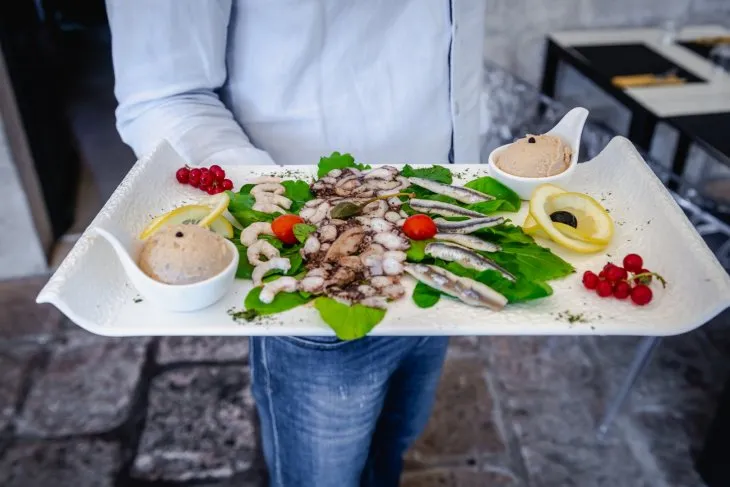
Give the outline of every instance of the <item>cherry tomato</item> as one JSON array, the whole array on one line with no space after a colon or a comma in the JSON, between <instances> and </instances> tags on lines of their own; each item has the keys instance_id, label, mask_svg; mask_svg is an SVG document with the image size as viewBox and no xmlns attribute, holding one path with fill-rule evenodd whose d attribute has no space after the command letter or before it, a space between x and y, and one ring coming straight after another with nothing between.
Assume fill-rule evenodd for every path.
<instances>
[{"instance_id":1,"label":"cherry tomato","mask_svg":"<svg viewBox=\"0 0 730 487\"><path fill-rule=\"evenodd\" d=\"M272 225L272 230L277 238L286 244L292 245L298 242L293 230L294 225L304 223L303 219L296 215L286 214L287 215L282 215L273 220Z\"/></svg>"},{"instance_id":2,"label":"cherry tomato","mask_svg":"<svg viewBox=\"0 0 730 487\"><path fill-rule=\"evenodd\" d=\"M413 240L426 240L432 238L437 233L437 229L436 225L430 217L424 214L416 214L406 219L402 229L407 236Z\"/></svg>"}]
</instances>

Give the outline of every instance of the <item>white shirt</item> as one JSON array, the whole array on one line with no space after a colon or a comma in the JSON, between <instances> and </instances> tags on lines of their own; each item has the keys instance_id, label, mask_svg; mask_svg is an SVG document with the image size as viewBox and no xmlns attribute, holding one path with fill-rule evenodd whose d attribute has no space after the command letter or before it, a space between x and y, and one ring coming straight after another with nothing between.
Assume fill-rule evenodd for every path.
<instances>
[{"instance_id":1,"label":"white shirt","mask_svg":"<svg viewBox=\"0 0 730 487\"><path fill-rule=\"evenodd\" d=\"M478 0L107 0L116 80L117 126L123 139L140 157L166 138L191 164L316 164L321 156L337 151L351 153L363 163L446 163L453 145L453 162L479 163L479 90L482 82L485 3Z\"/></svg>"}]
</instances>

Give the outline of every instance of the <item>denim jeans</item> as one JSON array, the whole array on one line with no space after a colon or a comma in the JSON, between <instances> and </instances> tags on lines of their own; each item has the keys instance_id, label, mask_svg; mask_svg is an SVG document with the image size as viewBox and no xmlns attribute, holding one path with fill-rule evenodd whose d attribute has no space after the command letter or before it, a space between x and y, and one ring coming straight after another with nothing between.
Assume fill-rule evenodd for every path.
<instances>
[{"instance_id":1,"label":"denim jeans","mask_svg":"<svg viewBox=\"0 0 730 487\"><path fill-rule=\"evenodd\" d=\"M348 342L326 337L254 337L250 342L253 391L260 417L264 454L269 471L271 487L397 487L402 468L402 456L422 431L429 418L448 342L447 337L370 337Z\"/></svg>"}]
</instances>

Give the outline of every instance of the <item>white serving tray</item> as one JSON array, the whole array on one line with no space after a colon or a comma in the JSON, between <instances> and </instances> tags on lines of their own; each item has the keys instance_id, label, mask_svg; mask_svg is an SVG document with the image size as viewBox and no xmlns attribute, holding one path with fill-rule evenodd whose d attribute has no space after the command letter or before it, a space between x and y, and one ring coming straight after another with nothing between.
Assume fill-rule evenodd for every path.
<instances>
[{"instance_id":1,"label":"white serving tray","mask_svg":"<svg viewBox=\"0 0 730 487\"><path fill-rule=\"evenodd\" d=\"M616 222L615 238L603 254L579 255L538 239L576 267L577 274L550 283L555 291L552 297L509 307L499 313L467 306L446 298L431 309L419 309L409 297L414 283L407 277L408 296L390 306L385 318L370 335L674 335L697 328L730 306L730 278L667 191L627 139L616 136L596 159L580 165L567 189L589 193L606 205ZM187 335L214 336L239 335L333 335L311 305L250 322L235 322L228 311L243 309L243 302L252 282L239 280L226 298L209 308L195 313L169 313L140 300L108 243L87 230L38 296L38 303L52 303L77 324L90 332L106 336ZM173 174L185 161L165 142L152 153L137 162L89 227L112 221L136 236L152 217L204 195L200 191L177 183ZM666 291L655 285L655 300L643 308L629 302L601 298L581 288L581 274L588 269L599 271L608 260L618 261L633 251L645 257L645 267L662 274L670 283ZM250 177L267 174L313 176L317 169L313 166L232 166L224 168L237 186ZM487 174L486 165L450 165L461 183ZM508 215L517 224L523 223L527 204L523 204L521 213ZM581 315L583 320L569 319Z\"/></svg>"}]
</instances>

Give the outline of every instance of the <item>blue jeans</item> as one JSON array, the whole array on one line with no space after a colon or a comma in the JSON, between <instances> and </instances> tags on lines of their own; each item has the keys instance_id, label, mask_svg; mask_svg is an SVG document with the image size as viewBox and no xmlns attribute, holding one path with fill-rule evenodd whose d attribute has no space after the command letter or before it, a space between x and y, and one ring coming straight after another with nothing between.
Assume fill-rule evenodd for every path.
<instances>
[{"instance_id":1,"label":"blue jeans","mask_svg":"<svg viewBox=\"0 0 730 487\"><path fill-rule=\"evenodd\" d=\"M398 487L403 455L422 431L429 418L448 342L447 337L370 337L348 342L326 337L255 337L250 340L250 358L253 381L252 387L260 418L264 451L272 487Z\"/></svg>"}]
</instances>

